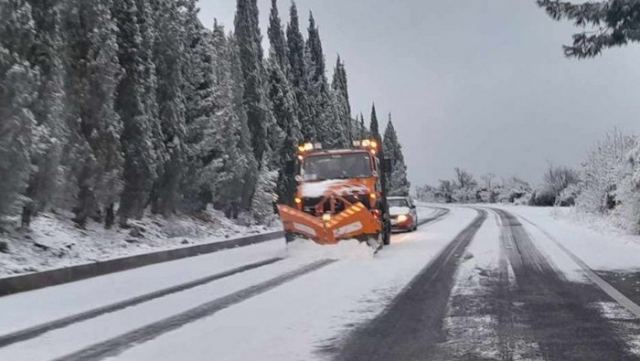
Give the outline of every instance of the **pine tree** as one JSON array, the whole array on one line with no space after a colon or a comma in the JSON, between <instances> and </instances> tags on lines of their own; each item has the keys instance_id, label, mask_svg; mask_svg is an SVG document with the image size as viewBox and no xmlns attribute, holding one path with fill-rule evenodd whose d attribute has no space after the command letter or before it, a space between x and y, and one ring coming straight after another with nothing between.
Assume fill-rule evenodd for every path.
<instances>
[{"instance_id":1,"label":"pine tree","mask_svg":"<svg viewBox=\"0 0 640 361\"><path fill-rule=\"evenodd\" d=\"M399 141L391 119L391 115L389 115L389 121L385 130L383 146L385 150L386 157L391 160L392 170L387 176L387 185L390 196L408 196L410 191L410 184L407 179L407 168L402 151L402 147Z\"/></svg>"},{"instance_id":2,"label":"pine tree","mask_svg":"<svg viewBox=\"0 0 640 361\"><path fill-rule=\"evenodd\" d=\"M255 159L262 160L267 150L267 125L269 121L268 107L266 103L263 80L264 70L262 65L263 59L260 30L258 22L258 9L256 0L238 0L235 24L235 34L239 51L239 57L243 76L244 92L243 98L246 109L251 141Z\"/></svg>"},{"instance_id":3,"label":"pine tree","mask_svg":"<svg viewBox=\"0 0 640 361\"><path fill-rule=\"evenodd\" d=\"M305 41L300 29L299 20L296 4L293 1L290 10L290 20L287 27L287 53L289 69L289 79L295 93L297 108L297 116L301 126L301 129L304 140L312 140L316 139L316 133L314 121L311 117L310 112L307 91L308 87L305 66Z\"/></svg>"},{"instance_id":4,"label":"pine tree","mask_svg":"<svg viewBox=\"0 0 640 361\"><path fill-rule=\"evenodd\" d=\"M174 213L180 205L182 193L180 188L186 166L184 141L186 132L185 115L185 100L182 92L184 84L183 73L184 36L183 17L185 8L181 3L171 0L161 2L158 23L158 35L154 50L158 77L157 100L159 107L159 116L164 145L168 156L160 166L161 171L155 185L152 200L152 211L166 216Z\"/></svg>"},{"instance_id":5,"label":"pine tree","mask_svg":"<svg viewBox=\"0 0 640 361\"><path fill-rule=\"evenodd\" d=\"M33 133L36 129L36 123L31 109L37 72L31 70L31 66L26 60L26 56L34 40L35 31L33 20L31 16L31 8L27 2L20 0L9 0L0 3L0 172L3 178L0 184L0 218L14 213L22 204L21 194L25 191L29 175Z\"/></svg>"},{"instance_id":6,"label":"pine tree","mask_svg":"<svg viewBox=\"0 0 640 361\"><path fill-rule=\"evenodd\" d=\"M154 125L156 114L150 114L147 105L151 104L152 100L146 101L142 98L151 95L144 93L149 90L150 85L145 78L148 73L149 69L145 67L143 57L148 55L148 49L144 49L138 18L139 12L134 0L114 1L113 13L117 22L119 51L118 52L119 61L126 73L118 85L116 103L116 109L123 122L123 129L121 137L122 147L125 159L123 173L124 189L120 198L119 218L121 226L126 226L128 218L141 218L148 202L154 181L157 177L159 159L154 141L159 134Z\"/></svg>"},{"instance_id":7,"label":"pine tree","mask_svg":"<svg viewBox=\"0 0 640 361\"><path fill-rule=\"evenodd\" d=\"M67 129L64 120L64 68L61 55L63 50L60 7L59 1L43 0L31 0L32 14L36 32L33 46L28 55L28 60L40 73L37 92L33 105L33 111L38 129L33 141L36 146L31 157L32 167L26 194L28 200L23 207L22 218L22 225L28 227L33 216L50 204L61 180L61 164L62 150L67 138Z\"/></svg>"},{"instance_id":8,"label":"pine tree","mask_svg":"<svg viewBox=\"0 0 640 361\"><path fill-rule=\"evenodd\" d=\"M70 135L69 145L65 151L65 162L74 181L72 185L75 221L80 226L84 226L88 218L103 218L109 226L114 205L122 188L122 155L120 147L121 119L115 109L115 95L122 70L118 63L118 48L116 28L111 12L112 0L72 0L67 3L63 13L66 14L65 27L67 54L66 60L68 107L68 124Z\"/></svg>"}]
</instances>

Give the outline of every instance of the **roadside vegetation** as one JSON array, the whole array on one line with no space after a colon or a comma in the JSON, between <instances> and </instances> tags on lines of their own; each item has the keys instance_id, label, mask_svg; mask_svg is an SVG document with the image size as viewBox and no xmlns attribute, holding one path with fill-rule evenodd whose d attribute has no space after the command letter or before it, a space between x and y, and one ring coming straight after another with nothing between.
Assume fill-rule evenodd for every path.
<instances>
[{"instance_id":1,"label":"roadside vegetation","mask_svg":"<svg viewBox=\"0 0 640 361\"><path fill-rule=\"evenodd\" d=\"M69 213L79 229L93 222L126 228L150 213L166 217L203 212L210 206L235 219L241 214L246 222L268 223L274 216L274 201L287 202L292 198L296 183L284 164L293 159L295 147L302 141L321 142L327 148L347 147L357 138L376 137L383 142L374 106L369 126L362 116L351 115L346 64L339 56L330 79L318 27L312 13L304 26L293 2L286 25L281 19L276 1L272 0L268 32L269 50L264 50L256 0L238 0L234 27L228 29L213 19L205 26L198 17L198 0L62 0L58 1L8 0L0 3L0 175L0 230L26 229L44 212ZM392 124L384 136L396 169L392 183L407 193L406 169Z\"/></svg>"}]
</instances>

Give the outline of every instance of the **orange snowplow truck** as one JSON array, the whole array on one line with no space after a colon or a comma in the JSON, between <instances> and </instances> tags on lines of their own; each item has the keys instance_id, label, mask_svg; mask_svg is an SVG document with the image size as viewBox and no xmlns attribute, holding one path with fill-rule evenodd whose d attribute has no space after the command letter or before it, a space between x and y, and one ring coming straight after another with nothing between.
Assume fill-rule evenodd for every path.
<instances>
[{"instance_id":1,"label":"orange snowplow truck","mask_svg":"<svg viewBox=\"0 0 640 361\"><path fill-rule=\"evenodd\" d=\"M323 150L321 144L306 143L299 146L297 150L297 166L292 167L298 184L294 202L290 205L278 205L279 212L288 242L298 237L310 239L321 245L334 244L346 239L355 239L366 242L376 250L389 243L390 231L390 224L386 201L386 196L382 190L382 176L388 165L379 158L379 144L374 140L353 141L353 149Z\"/></svg>"}]
</instances>

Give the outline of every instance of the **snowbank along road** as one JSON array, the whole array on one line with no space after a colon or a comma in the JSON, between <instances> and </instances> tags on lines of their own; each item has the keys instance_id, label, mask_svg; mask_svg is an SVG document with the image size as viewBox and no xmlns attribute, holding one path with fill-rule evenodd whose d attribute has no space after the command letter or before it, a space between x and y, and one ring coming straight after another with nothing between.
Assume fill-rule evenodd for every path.
<instances>
[{"instance_id":1,"label":"snowbank along road","mask_svg":"<svg viewBox=\"0 0 640 361\"><path fill-rule=\"evenodd\" d=\"M564 235L537 218L521 217L512 209L451 207L420 209L423 224L418 232L393 235L392 245L372 259L369 249L352 241L334 247L319 247L305 243L290 245L287 251L282 239L202 256L185 259L0 298L0 360L268 360L638 360L640 337L635 288L575 249L575 243L564 242Z\"/></svg>"}]
</instances>

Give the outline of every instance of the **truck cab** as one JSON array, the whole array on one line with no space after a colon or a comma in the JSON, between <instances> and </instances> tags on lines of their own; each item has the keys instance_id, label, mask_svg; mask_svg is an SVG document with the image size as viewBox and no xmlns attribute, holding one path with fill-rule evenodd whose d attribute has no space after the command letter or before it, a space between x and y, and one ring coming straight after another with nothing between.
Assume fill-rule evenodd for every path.
<instances>
[{"instance_id":1,"label":"truck cab","mask_svg":"<svg viewBox=\"0 0 640 361\"><path fill-rule=\"evenodd\" d=\"M377 242L388 244L390 228L385 196L381 186L382 165L378 156L379 146L375 140L354 141L352 149L325 150L318 144L306 143L298 147L296 180L298 184L293 206L280 205L279 209L285 230L289 234L311 239L322 244L332 244L344 239L356 238L362 241L370 242L372 238Z\"/></svg>"}]
</instances>

